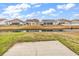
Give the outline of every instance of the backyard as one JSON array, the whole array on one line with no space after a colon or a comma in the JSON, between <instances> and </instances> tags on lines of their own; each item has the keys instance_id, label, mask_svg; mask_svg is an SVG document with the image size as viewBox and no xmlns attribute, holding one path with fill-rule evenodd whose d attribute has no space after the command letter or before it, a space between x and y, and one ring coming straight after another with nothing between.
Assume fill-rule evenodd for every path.
<instances>
[{"instance_id":1,"label":"backyard","mask_svg":"<svg viewBox=\"0 0 79 59\"><path fill-rule=\"evenodd\" d=\"M25 43L30 42L43 41L59 41L60 42L70 49L78 55L79 55L79 32L1 32L0 35L0 55L2 55L10 48L16 43L23 42L27 42Z\"/></svg>"}]
</instances>

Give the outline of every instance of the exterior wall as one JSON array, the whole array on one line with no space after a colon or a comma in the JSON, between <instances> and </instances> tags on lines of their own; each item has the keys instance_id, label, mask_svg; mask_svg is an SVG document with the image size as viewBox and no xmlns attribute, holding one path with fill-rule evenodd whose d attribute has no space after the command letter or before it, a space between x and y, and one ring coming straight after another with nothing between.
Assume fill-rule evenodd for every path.
<instances>
[{"instance_id":1,"label":"exterior wall","mask_svg":"<svg viewBox=\"0 0 79 59\"><path fill-rule=\"evenodd\" d=\"M27 22L26 25L40 25L39 22Z\"/></svg>"},{"instance_id":2,"label":"exterior wall","mask_svg":"<svg viewBox=\"0 0 79 59\"><path fill-rule=\"evenodd\" d=\"M6 20L2 21L1 20L0 25L7 25L6 21L4 21Z\"/></svg>"},{"instance_id":3,"label":"exterior wall","mask_svg":"<svg viewBox=\"0 0 79 59\"><path fill-rule=\"evenodd\" d=\"M51 23L45 22L44 22L43 21L42 25L53 25L52 21Z\"/></svg>"},{"instance_id":4,"label":"exterior wall","mask_svg":"<svg viewBox=\"0 0 79 59\"><path fill-rule=\"evenodd\" d=\"M41 23L43 25L57 25L57 21L53 20L42 20Z\"/></svg>"},{"instance_id":5,"label":"exterior wall","mask_svg":"<svg viewBox=\"0 0 79 59\"><path fill-rule=\"evenodd\" d=\"M16 23L11 22L7 22L8 25L22 25L24 23L20 22L14 22Z\"/></svg>"},{"instance_id":6,"label":"exterior wall","mask_svg":"<svg viewBox=\"0 0 79 59\"><path fill-rule=\"evenodd\" d=\"M79 24L79 21L74 21L73 23L73 21L70 23L75 24Z\"/></svg>"}]
</instances>

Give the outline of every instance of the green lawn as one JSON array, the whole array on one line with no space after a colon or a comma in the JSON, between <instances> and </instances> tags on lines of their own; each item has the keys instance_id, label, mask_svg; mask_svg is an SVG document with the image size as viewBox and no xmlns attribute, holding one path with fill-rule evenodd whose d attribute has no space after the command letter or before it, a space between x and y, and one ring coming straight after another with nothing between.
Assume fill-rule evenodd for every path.
<instances>
[{"instance_id":1,"label":"green lawn","mask_svg":"<svg viewBox=\"0 0 79 59\"><path fill-rule=\"evenodd\" d=\"M77 33L69 33L61 32L63 33L59 32L35 32L37 33L33 32L1 32L0 35L0 55L2 55L12 46L16 43L19 42L29 42L42 41L47 41L51 40L49 41L53 40L57 40L64 44L65 45L73 51L79 55L79 36L78 38L79 34Z\"/></svg>"}]
</instances>

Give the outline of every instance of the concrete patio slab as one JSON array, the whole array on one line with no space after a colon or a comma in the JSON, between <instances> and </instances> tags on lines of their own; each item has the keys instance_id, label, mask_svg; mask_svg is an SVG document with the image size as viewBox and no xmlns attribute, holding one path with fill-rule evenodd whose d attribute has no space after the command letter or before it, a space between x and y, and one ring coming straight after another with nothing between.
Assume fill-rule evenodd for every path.
<instances>
[{"instance_id":1,"label":"concrete patio slab","mask_svg":"<svg viewBox=\"0 0 79 59\"><path fill-rule=\"evenodd\" d=\"M38 42L28 42L18 43L16 44L6 52L3 56L77 56L77 55L65 46L58 41L42 41Z\"/></svg>"}]
</instances>

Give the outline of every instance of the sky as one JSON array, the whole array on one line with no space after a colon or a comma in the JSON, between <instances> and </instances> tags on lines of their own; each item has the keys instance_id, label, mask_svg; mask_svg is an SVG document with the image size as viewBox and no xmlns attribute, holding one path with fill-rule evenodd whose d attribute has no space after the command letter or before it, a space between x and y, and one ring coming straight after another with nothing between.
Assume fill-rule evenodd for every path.
<instances>
[{"instance_id":1,"label":"sky","mask_svg":"<svg viewBox=\"0 0 79 59\"><path fill-rule=\"evenodd\" d=\"M43 19L61 19L62 18L71 20L72 19L79 19L79 3L0 3L0 18L13 19L13 18L28 19L32 18Z\"/></svg>"}]
</instances>

